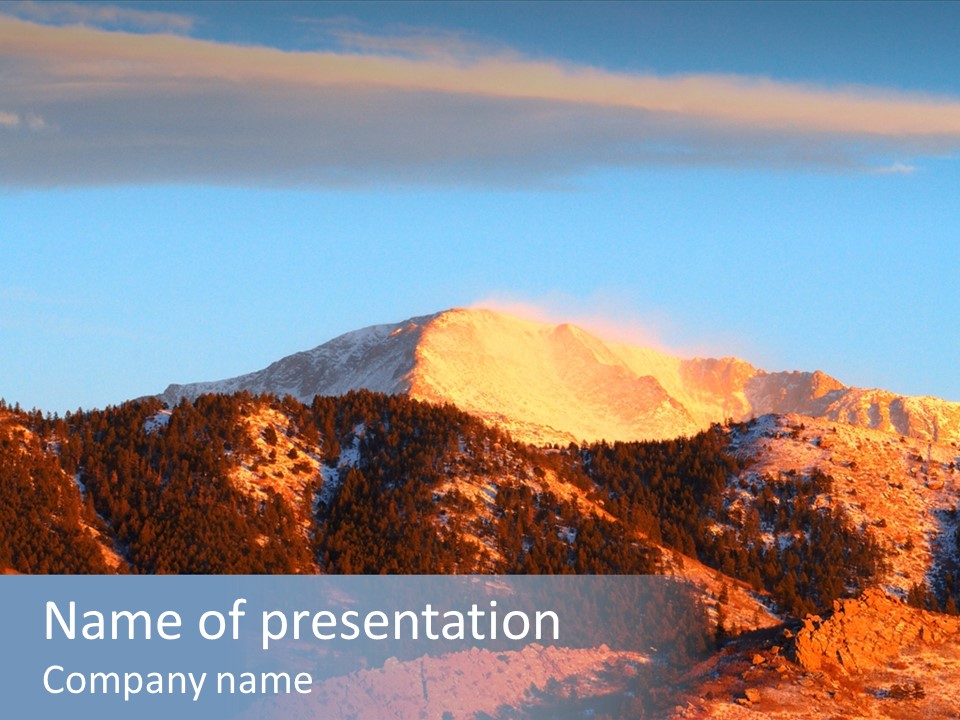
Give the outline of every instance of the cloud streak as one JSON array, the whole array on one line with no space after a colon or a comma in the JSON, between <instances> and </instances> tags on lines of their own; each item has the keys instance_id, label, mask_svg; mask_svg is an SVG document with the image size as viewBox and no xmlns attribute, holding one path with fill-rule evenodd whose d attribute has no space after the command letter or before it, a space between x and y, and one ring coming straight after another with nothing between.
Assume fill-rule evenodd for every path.
<instances>
[{"instance_id":1,"label":"cloud streak","mask_svg":"<svg viewBox=\"0 0 960 720\"><path fill-rule=\"evenodd\" d=\"M159 182L325 185L433 183L516 184L547 182L603 166L698 165L881 171L900 173L913 165L901 159L952 152L960 147L960 100L868 88L826 88L735 76L626 74L557 62L527 59L507 49L488 50L450 36L434 38L420 34L379 39L354 33L341 38L346 48L319 52L289 52L267 47L237 46L173 35L144 35L78 26L56 27L0 16L0 91L8 108L0 118L42 118L45 127L56 129L19 144L0 138L0 184L29 186Z\"/></svg>"},{"instance_id":2,"label":"cloud streak","mask_svg":"<svg viewBox=\"0 0 960 720\"><path fill-rule=\"evenodd\" d=\"M17 128L24 126L32 131L38 132L50 129L45 119L41 116L34 113L28 113L23 117L18 113L0 111L0 127Z\"/></svg>"},{"instance_id":3,"label":"cloud streak","mask_svg":"<svg viewBox=\"0 0 960 720\"><path fill-rule=\"evenodd\" d=\"M6 112L0 111L0 127L8 127L12 128L17 127L20 123L20 116L16 113Z\"/></svg>"},{"instance_id":4,"label":"cloud streak","mask_svg":"<svg viewBox=\"0 0 960 720\"><path fill-rule=\"evenodd\" d=\"M887 166L876 168L875 171L877 174L888 175L909 175L915 173L917 169L915 166L897 161Z\"/></svg>"},{"instance_id":5,"label":"cloud streak","mask_svg":"<svg viewBox=\"0 0 960 720\"><path fill-rule=\"evenodd\" d=\"M179 14L157 11L147 11L129 8L89 3L53 2L38 2L30 0L19 2L11 2L5 5L4 9L7 13L26 19L43 23L77 25L88 25L142 30L150 32L163 32L186 33L192 29L194 23L191 17Z\"/></svg>"}]
</instances>

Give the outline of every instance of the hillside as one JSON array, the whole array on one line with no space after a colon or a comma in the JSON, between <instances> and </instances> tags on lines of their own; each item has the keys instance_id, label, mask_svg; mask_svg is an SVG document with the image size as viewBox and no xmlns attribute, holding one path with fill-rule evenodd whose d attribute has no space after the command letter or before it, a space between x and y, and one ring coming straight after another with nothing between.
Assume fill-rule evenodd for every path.
<instances>
[{"instance_id":1,"label":"hillside","mask_svg":"<svg viewBox=\"0 0 960 720\"><path fill-rule=\"evenodd\" d=\"M955 447L797 415L772 416L712 429L685 439L545 448L523 444L456 408L363 391L301 403L290 396L214 395L166 409L156 399L60 418L4 410L3 491L8 495L3 566L25 573L45 567L40 559L71 537L76 571L199 572L471 573L668 572L694 578L716 605L721 593L727 598L720 619L732 627L757 626L768 614L755 598L794 616L826 608L834 600L878 583L915 603L941 607L960 597L960 451ZM47 510L25 511L27 501Z\"/></svg>"},{"instance_id":2,"label":"hillside","mask_svg":"<svg viewBox=\"0 0 960 720\"><path fill-rule=\"evenodd\" d=\"M745 516L758 507L764 543L782 543L805 528L778 527L771 512L764 511L765 496L774 499L776 487L794 486L799 478L816 473L832 478L832 492L818 494L814 502L842 510L861 533L876 539L889 559L890 568L883 581L887 588L904 598L915 585L931 584L939 589L950 583L956 593L960 572L956 558L960 537L960 446L936 443L843 424L791 415L768 416L732 432L731 449L749 468L731 480L725 500L734 512Z\"/></svg>"},{"instance_id":3,"label":"hillside","mask_svg":"<svg viewBox=\"0 0 960 720\"><path fill-rule=\"evenodd\" d=\"M38 573L115 572L124 570L124 563L113 547L101 518L96 515L90 498L78 475L67 474L60 460L58 444L54 441L42 438L30 428L36 421L21 413L10 413L0 407L0 570L5 572Z\"/></svg>"},{"instance_id":4,"label":"hillside","mask_svg":"<svg viewBox=\"0 0 960 720\"><path fill-rule=\"evenodd\" d=\"M960 441L960 404L929 397L904 397L886 391L852 388L821 372L767 372L737 358L683 359L655 350L605 341L573 325L538 323L479 308L453 310L350 332L313 349L282 358L262 370L221 381L169 386L160 396L169 405L207 393L260 392L292 396L307 404L317 395L340 395L359 388L391 394L401 393L437 404L449 403L511 433L518 440L539 445L585 441L663 439L692 434L730 418L738 422L769 413L793 413L945 443Z\"/></svg>"},{"instance_id":5,"label":"hillside","mask_svg":"<svg viewBox=\"0 0 960 720\"><path fill-rule=\"evenodd\" d=\"M126 565L138 572L482 572L566 571L627 572L656 571L660 550L640 538L628 538L621 525L590 498L590 483L572 459L526 447L453 407L438 407L406 398L365 392L315 400L310 406L266 396L209 396L165 410L155 399L55 419L3 409L9 437L3 444L4 491L20 498L19 478L39 489L38 498L55 493L59 503L68 502L71 532L81 532L80 507L103 528L103 546L118 549ZM24 532L14 512L0 535L17 571L31 572L30 556L11 542ZM50 511L27 515L56 528L62 513L55 504ZM104 572L100 563L79 564L74 571ZM30 466L20 472L22 446L28 442Z\"/></svg>"},{"instance_id":6,"label":"hillside","mask_svg":"<svg viewBox=\"0 0 960 720\"><path fill-rule=\"evenodd\" d=\"M784 718L830 712L862 718L915 703L939 717L944 704L932 696L957 678L956 642L904 643L902 657L864 670L854 679L797 664L778 653L789 644L773 635L809 613L856 607L849 598L887 588L914 605L955 612L960 593L960 534L957 525L960 448L797 415L767 416L671 440L573 445L560 449L527 445L452 406L363 391L299 402L291 396L207 395L166 408L156 398L58 418L0 407L0 570L21 572L254 573L649 573L673 575L690 584L720 653L703 660L656 698L657 717L735 717L756 710ZM496 677L502 702L533 718L575 698L579 713L634 706L634 688L644 686L643 674L620 675L625 657L601 648L576 652L530 649L514 654L457 653L435 662L408 659L354 672L365 693L342 707L346 715L378 712L406 682L413 692L402 704L412 714L431 704L415 692L420 682L440 693L453 682L465 706L488 712L491 699L479 689ZM320 689L338 698L346 679L330 679ZM929 688L927 699L913 697L915 681ZM509 682L514 670L530 675L522 684ZM889 600L911 617L902 600Z\"/></svg>"},{"instance_id":7,"label":"hillside","mask_svg":"<svg viewBox=\"0 0 960 720\"><path fill-rule=\"evenodd\" d=\"M759 491L757 451L746 449L744 437L766 438L770 420L726 429L716 427L686 439L637 443L595 444L554 449L524 445L458 409L364 391L302 403L289 396L212 395L165 410L156 399L60 418L7 413L34 436L45 462L75 480L67 486L101 529L104 549L118 552L124 566L136 572L547 573L669 572L686 575L704 587L721 624L731 628L761 625L768 614L756 597L791 615L830 606L831 601L882 579L904 549L862 529L880 518L858 515L863 508L829 501L844 482L802 467L770 485L770 498ZM735 493L757 483L752 502L767 502L752 515ZM909 536L916 547L925 547L924 526ZM952 590L933 584L942 603ZM773 543L769 522L784 525ZM922 564L905 577L923 581ZM11 567L30 572L30 563L23 558ZM944 563L954 550L943 545Z\"/></svg>"}]
</instances>

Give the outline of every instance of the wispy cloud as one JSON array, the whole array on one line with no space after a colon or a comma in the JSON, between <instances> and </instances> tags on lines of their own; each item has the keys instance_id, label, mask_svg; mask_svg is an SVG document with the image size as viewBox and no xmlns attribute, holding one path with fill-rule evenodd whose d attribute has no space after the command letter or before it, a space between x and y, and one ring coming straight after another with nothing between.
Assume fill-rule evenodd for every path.
<instances>
[{"instance_id":1,"label":"wispy cloud","mask_svg":"<svg viewBox=\"0 0 960 720\"><path fill-rule=\"evenodd\" d=\"M0 111L0 127L16 128L23 126L32 131L38 132L51 128L43 117L35 113L27 113L24 117L17 113Z\"/></svg>"},{"instance_id":2,"label":"wispy cloud","mask_svg":"<svg viewBox=\"0 0 960 720\"><path fill-rule=\"evenodd\" d=\"M548 182L600 166L705 165L869 171L894 167L894 159L948 153L960 148L960 99L858 87L828 88L738 76L629 74L560 62L528 59L506 48L490 49L452 35L433 37L420 31L385 39L339 29L340 49L317 52L286 52L274 48L231 45L171 35L132 34L79 26L57 27L0 16L0 57L17 70L0 76L0 95L19 122L30 113L59 129L26 142L0 138L0 183L17 186L163 182L202 182L239 184L500 183Z\"/></svg>"},{"instance_id":3,"label":"wispy cloud","mask_svg":"<svg viewBox=\"0 0 960 720\"><path fill-rule=\"evenodd\" d=\"M909 175L915 173L917 169L916 166L897 161L888 165L875 168L874 172L877 174L892 175Z\"/></svg>"},{"instance_id":4,"label":"wispy cloud","mask_svg":"<svg viewBox=\"0 0 960 720\"><path fill-rule=\"evenodd\" d=\"M360 53L388 57L404 57L410 59L436 61L461 65L495 56L502 60L520 61L523 57L506 46L497 46L471 38L460 32L430 30L423 28L404 26L394 26L390 35L377 35L362 31L348 24L334 24L327 28L326 34L345 50Z\"/></svg>"},{"instance_id":5,"label":"wispy cloud","mask_svg":"<svg viewBox=\"0 0 960 720\"><path fill-rule=\"evenodd\" d=\"M514 293L504 292L494 292L471 303L470 308L486 309L541 323L553 324L568 323L578 326L604 340L640 347L649 348L672 354L684 354L684 350L668 347L663 338L669 324L664 317L649 313L642 315L633 310L635 303L633 298L617 297L609 293L595 293L587 297L575 297L559 291L554 291L535 298L518 296Z\"/></svg>"},{"instance_id":6,"label":"wispy cloud","mask_svg":"<svg viewBox=\"0 0 960 720\"><path fill-rule=\"evenodd\" d=\"M150 11L86 2L82 3L64 2L38 2L31 0L25 0L20 2L8 2L3 5L3 11L18 17L43 23L70 25L88 25L98 27L162 32L187 33L192 29L194 22L190 16L160 11Z\"/></svg>"},{"instance_id":7,"label":"wispy cloud","mask_svg":"<svg viewBox=\"0 0 960 720\"><path fill-rule=\"evenodd\" d=\"M49 125L43 117L34 113L28 113L26 117L26 123L29 129L35 131L40 131L48 129Z\"/></svg>"}]
</instances>

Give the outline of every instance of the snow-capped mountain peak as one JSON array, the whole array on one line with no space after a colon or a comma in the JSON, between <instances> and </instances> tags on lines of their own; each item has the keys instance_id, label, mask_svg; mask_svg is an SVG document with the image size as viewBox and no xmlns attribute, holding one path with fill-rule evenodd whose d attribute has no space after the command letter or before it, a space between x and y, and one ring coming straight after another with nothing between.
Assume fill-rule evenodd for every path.
<instances>
[{"instance_id":1,"label":"snow-capped mountain peak","mask_svg":"<svg viewBox=\"0 0 960 720\"><path fill-rule=\"evenodd\" d=\"M903 397L886 391L851 388L822 372L766 372L737 357L682 359L656 350L606 341L574 325L535 322L484 309L455 309L391 324L377 325L347 333L313 349L287 356L258 371L222 381L169 386L161 397L170 404L205 393L269 392L309 402L316 395L338 395L361 388L390 394L405 393L415 398L436 403L448 402L510 432L519 439L539 444L589 440L661 439L690 434L725 418L740 420L768 413L795 413L944 442L960 441L960 404L927 397Z\"/></svg>"}]
</instances>

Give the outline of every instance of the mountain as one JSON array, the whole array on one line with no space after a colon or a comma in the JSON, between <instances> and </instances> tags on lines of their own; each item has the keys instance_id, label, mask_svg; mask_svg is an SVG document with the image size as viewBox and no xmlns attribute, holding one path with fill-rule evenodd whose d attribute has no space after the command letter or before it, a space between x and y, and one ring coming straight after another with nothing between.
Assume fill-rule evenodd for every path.
<instances>
[{"instance_id":1,"label":"mountain","mask_svg":"<svg viewBox=\"0 0 960 720\"><path fill-rule=\"evenodd\" d=\"M844 588L854 591L883 573L881 550L870 534L854 528L845 509L783 502L776 523L817 526L808 538L785 535L767 543L767 507L756 524L726 495L737 488L749 468L729 450L754 455L727 430L716 427L683 440L587 445L559 450L525 445L450 405L438 406L407 397L358 391L339 396L318 396L307 406L290 397L209 394L166 411L156 397L60 418L0 409L0 484L0 567L31 573L69 559L71 572L108 572L110 567L142 573L494 573L679 574L703 588L712 606L722 604L725 627L752 627L768 624L758 599L766 595L791 614L826 607ZM805 499L812 488L828 497L832 481L799 474L774 491L784 501L795 483ZM797 574L790 586L783 585L785 569ZM844 562L822 563L842 549Z\"/></svg>"},{"instance_id":2,"label":"mountain","mask_svg":"<svg viewBox=\"0 0 960 720\"><path fill-rule=\"evenodd\" d=\"M794 413L941 442L960 442L960 404L929 397L906 397L882 390L852 388L821 372L767 372L735 357L683 359L658 351L603 340L574 325L534 322L483 309L457 309L349 332L315 348L285 357L261 370L225 380L169 386L160 396L169 405L207 393L266 392L310 402L315 395L339 395L360 388L442 404L447 402L509 432L520 441L541 444L605 440L665 439L694 433L724 419L743 420L769 413Z\"/></svg>"},{"instance_id":3,"label":"mountain","mask_svg":"<svg viewBox=\"0 0 960 720\"><path fill-rule=\"evenodd\" d=\"M0 572L273 573L665 573L686 582L702 605L710 638L724 647L667 684L636 672L661 668L661 657L628 659L628 684L618 685L616 651L597 646L562 655L538 648L487 655L473 651L444 656L442 664L396 658L358 671L364 692L350 694L349 716L378 717L384 704L398 707L397 688L410 686L411 716L455 687L465 706L487 713L492 692L519 706L542 703L556 690L581 698L579 716L602 715L602 708L631 707L636 687L667 687L651 717L738 717L752 711L771 717L953 717L958 663L957 619L929 611L955 612L960 593L960 454L955 446L799 415L769 415L747 422L712 427L691 437L651 442L599 443L556 449L526 445L451 405L438 406L408 397L360 391L314 398L308 406L291 397L209 394L167 409L156 397L59 417L0 406ZM317 689L343 696L338 680ZM304 716L337 716L304 708ZM702 657L695 647L682 663Z\"/></svg>"}]
</instances>

